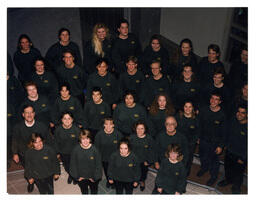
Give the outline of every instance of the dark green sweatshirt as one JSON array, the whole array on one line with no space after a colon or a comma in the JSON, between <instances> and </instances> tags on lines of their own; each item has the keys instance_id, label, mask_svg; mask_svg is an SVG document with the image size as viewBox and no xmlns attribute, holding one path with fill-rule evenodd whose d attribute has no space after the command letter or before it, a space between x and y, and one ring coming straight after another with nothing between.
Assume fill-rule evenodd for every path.
<instances>
[{"instance_id":1,"label":"dark green sweatshirt","mask_svg":"<svg viewBox=\"0 0 256 201\"><path fill-rule=\"evenodd\" d=\"M100 154L98 150L92 145L89 149L85 149L80 146L81 145L77 145L73 150L71 155L70 168L70 173L73 178L78 179L82 177L86 179L92 178L94 181L98 180L102 178L102 166Z\"/></svg>"},{"instance_id":2,"label":"dark green sweatshirt","mask_svg":"<svg viewBox=\"0 0 256 201\"><path fill-rule=\"evenodd\" d=\"M58 161L57 158L56 152L50 147L44 144L42 149L40 150L30 149L26 151L25 156L25 170L24 174L25 178L30 179L30 178L39 179L43 179L55 174L60 175L60 166Z\"/></svg>"},{"instance_id":3,"label":"dark green sweatshirt","mask_svg":"<svg viewBox=\"0 0 256 201\"><path fill-rule=\"evenodd\" d=\"M119 141L122 139L123 135L116 129L110 134L106 134L104 130L102 129L96 134L95 141L95 145L101 154L102 160L102 161L107 162L108 162L110 157L112 153L118 150Z\"/></svg>"},{"instance_id":4,"label":"dark green sweatshirt","mask_svg":"<svg viewBox=\"0 0 256 201\"><path fill-rule=\"evenodd\" d=\"M183 193L185 191L186 183L186 172L183 162L171 163L168 158L166 158L162 160L160 168L157 174L156 180L156 184L157 188L163 188L164 191L169 194L175 194L175 192Z\"/></svg>"},{"instance_id":5,"label":"dark green sweatshirt","mask_svg":"<svg viewBox=\"0 0 256 201\"><path fill-rule=\"evenodd\" d=\"M138 182L140 179L141 174L140 165L138 161L138 159L134 153L132 152L126 157L122 157L120 154L119 149L118 151L113 153L110 158L109 162L108 173L109 179L111 179L123 182Z\"/></svg>"},{"instance_id":6,"label":"dark green sweatshirt","mask_svg":"<svg viewBox=\"0 0 256 201\"><path fill-rule=\"evenodd\" d=\"M152 134L155 138L161 131L165 130L165 120L167 116L165 112L167 111L165 110L166 109L162 110L161 110L159 109L157 113L157 114L154 115L150 113L148 115L149 120L150 124L150 127L153 132L152 133Z\"/></svg>"},{"instance_id":7,"label":"dark green sweatshirt","mask_svg":"<svg viewBox=\"0 0 256 201\"><path fill-rule=\"evenodd\" d=\"M67 129L66 129L62 127L64 126L60 125L55 129L54 134L54 138L56 150L57 153L70 154L75 146L77 145L79 140L80 130L78 127L73 124L71 128Z\"/></svg>"}]
</instances>

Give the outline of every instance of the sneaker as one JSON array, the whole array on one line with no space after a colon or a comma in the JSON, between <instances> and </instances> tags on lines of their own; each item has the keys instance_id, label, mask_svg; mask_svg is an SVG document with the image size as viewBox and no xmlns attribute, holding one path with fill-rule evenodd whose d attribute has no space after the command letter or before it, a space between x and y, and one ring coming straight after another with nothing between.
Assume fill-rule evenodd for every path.
<instances>
[{"instance_id":1,"label":"sneaker","mask_svg":"<svg viewBox=\"0 0 256 201\"><path fill-rule=\"evenodd\" d=\"M72 178L69 174L69 176L67 182L69 184L71 184L73 179Z\"/></svg>"},{"instance_id":2,"label":"sneaker","mask_svg":"<svg viewBox=\"0 0 256 201\"><path fill-rule=\"evenodd\" d=\"M31 193L34 189L34 183L30 184L28 184L27 189L28 193Z\"/></svg>"},{"instance_id":3,"label":"sneaker","mask_svg":"<svg viewBox=\"0 0 256 201\"><path fill-rule=\"evenodd\" d=\"M209 186L211 186L216 182L217 178L213 177L212 177L207 181L206 185Z\"/></svg>"},{"instance_id":4,"label":"sneaker","mask_svg":"<svg viewBox=\"0 0 256 201\"><path fill-rule=\"evenodd\" d=\"M197 172L197 177L199 177L203 176L206 172L205 170L201 169Z\"/></svg>"},{"instance_id":5,"label":"sneaker","mask_svg":"<svg viewBox=\"0 0 256 201\"><path fill-rule=\"evenodd\" d=\"M223 180L218 183L219 188L220 187L224 187L228 185L230 183L225 179Z\"/></svg>"}]
</instances>

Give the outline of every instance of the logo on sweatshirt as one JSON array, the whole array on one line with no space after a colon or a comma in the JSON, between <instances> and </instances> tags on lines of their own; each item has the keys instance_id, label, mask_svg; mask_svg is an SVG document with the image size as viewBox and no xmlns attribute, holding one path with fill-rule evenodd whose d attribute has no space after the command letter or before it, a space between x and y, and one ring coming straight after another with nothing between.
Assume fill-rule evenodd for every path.
<instances>
[{"instance_id":1,"label":"logo on sweatshirt","mask_svg":"<svg viewBox=\"0 0 256 201\"><path fill-rule=\"evenodd\" d=\"M106 86L110 86L112 85L108 82L107 81Z\"/></svg>"},{"instance_id":2,"label":"logo on sweatshirt","mask_svg":"<svg viewBox=\"0 0 256 201\"><path fill-rule=\"evenodd\" d=\"M161 57L158 57L157 60L160 61L161 61Z\"/></svg>"},{"instance_id":3,"label":"logo on sweatshirt","mask_svg":"<svg viewBox=\"0 0 256 201\"><path fill-rule=\"evenodd\" d=\"M163 88L159 88L159 91L163 91Z\"/></svg>"},{"instance_id":4,"label":"logo on sweatshirt","mask_svg":"<svg viewBox=\"0 0 256 201\"><path fill-rule=\"evenodd\" d=\"M108 48L111 48L111 45L108 45Z\"/></svg>"},{"instance_id":5,"label":"logo on sweatshirt","mask_svg":"<svg viewBox=\"0 0 256 201\"><path fill-rule=\"evenodd\" d=\"M10 113L8 113L7 116L10 117L13 115Z\"/></svg>"},{"instance_id":6,"label":"logo on sweatshirt","mask_svg":"<svg viewBox=\"0 0 256 201\"><path fill-rule=\"evenodd\" d=\"M136 80L136 83L140 83L140 80Z\"/></svg>"},{"instance_id":7,"label":"logo on sweatshirt","mask_svg":"<svg viewBox=\"0 0 256 201\"><path fill-rule=\"evenodd\" d=\"M177 172L174 174L178 176L179 174L179 172Z\"/></svg>"},{"instance_id":8,"label":"logo on sweatshirt","mask_svg":"<svg viewBox=\"0 0 256 201\"><path fill-rule=\"evenodd\" d=\"M131 163L127 165L130 167L133 167L133 164Z\"/></svg>"},{"instance_id":9,"label":"logo on sweatshirt","mask_svg":"<svg viewBox=\"0 0 256 201\"><path fill-rule=\"evenodd\" d=\"M46 107L46 104L43 104L40 106L45 107Z\"/></svg>"},{"instance_id":10,"label":"logo on sweatshirt","mask_svg":"<svg viewBox=\"0 0 256 201\"><path fill-rule=\"evenodd\" d=\"M220 121L216 120L215 121L214 123L216 124L220 124Z\"/></svg>"},{"instance_id":11,"label":"logo on sweatshirt","mask_svg":"<svg viewBox=\"0 0 256 201\"><path fill-rule=\"evenodd\" d=\"M14 90L16 88L12 86L12 87L9 88L12 90Z\"/></svg>"},{"instance_id":12,"label":"logo on sweatshirt","mask_svg":"<svg viewBox=\"0 0 256 201\"><path fill-rule=\"evenodd\" d=\"M116 144L117 144L117 140L114 140L113 143Z\"/></svg>"},{"instance_id":13,"label":"logo on sweatshirt","mask_svg":"<svg viewBox=\"0 0 256 201\"><path fill-rule=\"evenodd\" d=\"M137 118L140 116L138 114L134 114L134 117Z\"/></svg>"},{"instance_id":14,"label":"logo on sweatshirt","mask_svg":"<svg viewBox=\"0 0 256 201\"><path fill-rule=\"evenodd\" d=\"M144 145L144 148L148 148L149 146L148 145Z\"/></svg>"},{"instance_id":15,"label":"logo on sweatshirt","mask_svg":"<svg viewBox=\"0 0 256 201\"><path fill-rule=\"evenodd\" d=\"M76 137L75 134L71 134L71 137L74 138Z\"/></svg>"},{"instance_id":16,"label":"logo on sweatshirt","mask_svg":"<svg viewBox=\"0 0 256 201\"><path fill-rule=\"evenodd\" d=\"M190 89L191 92L195 92L196 90L193 88Z\"/></svg>"},{"instance_id":17,"label":"logo on sweatshirt","mask_svg":"<svg viewBox=\"0 0 256 201\"><path fill-rule=\"evenodd\" d=\"M240 132L241 135L245 135L245 132L243 131Z\"/></svg>"},{"instance_id":18,"label":"logo on sweatshirt","mask_svg":"<svg viewBox=\"0 0 256 201\"><path fill-rule=\"evenodd\" d=\"M101 111L100 114L103 115L106 113L103 111Z\"/></svg>"},{"instance_id":19,"label":"logo on sweatshirt","mask_svg":"<svg viewBox=\"0 0 256 201\"><path fill-rule=\"evenodd\" d=\"M131 41L131 44L135 44L135 41Z\"/></svg>"},{"instance_id":20,"label":"logo on sweatshirt","mask_svg":"<svg viewBox=\"0 0 256 201\"><path fill-rule=\"evenodd\" d=\"M73 79L78 79L78 77L79 76L75 75L74 74Z\"/></svg>"},{"instance_id":21,"label":"logo on sweatshirt","mask_svg":"<svg viewBox=\"0 0 256 201\"><path fill-rule=\"evenodd\" d=\"M70 106L69 108L70 110L74 110L74 106Z\"/></svg>"},{"instance_id":22,"label":"logo on sweatshirt","mask_svg":"<svg viewBox=\"0 0 256 201\"><path fill-rule=\"evenodd\" d=\"M44 80L44 83L48 83L48 80Z\"/></svg>"},{"instance_id":23,"label":"logo on sweatshirt","mask_svg":"<svg viewBox=\"0 0 256 201\"><path fill-rule=\"evenodd\" d=\"M89 158L92 160L94 160L94 157L92 156Z\"/></svg>"},{"instance_id":24,"label":"logo on sweatshirt","mask_svg":"<svg viewBox=\"0 0 256 201\"><path fill-rule=\"evenodd\" d=\"M194 125L190 125L190 128L193 129L196 127Z\"/></svg>"},{"instance_id":25,"label":"logo on sweatshirt","mask_svg":"<svg viewBox=\"0 0 256 201\"><path fill-rule=\"evenodd\" d=\"M44 156L43 158L44 160L48 160L48 156Z\"/></svg>"}]
</instances>

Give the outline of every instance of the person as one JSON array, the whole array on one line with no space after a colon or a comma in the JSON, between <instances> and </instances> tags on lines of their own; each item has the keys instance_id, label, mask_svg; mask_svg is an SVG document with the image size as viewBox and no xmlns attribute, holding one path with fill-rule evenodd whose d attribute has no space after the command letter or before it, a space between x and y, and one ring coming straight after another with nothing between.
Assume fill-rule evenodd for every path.
<instances>
[{"instance_id":1,"label":"person","mask_svg":"<svg viewBox=\"0 0 256 201\"><path fill-rule=\"evenodd\" d=\"M227 141L227 147L225 155L224 163L225 175L224 179L218 183L218 186L223 187L229 185L227 184L232 184L232 194L241 194L241 186L243 182L243 175L247 165L248 151L247 152L248 136L248 126L247 105L238 105L237 112L235 116L229 123L229 127Z\"/></svg>"},{"instance_id":2,"label":"person","mask_svg":"<svg viewBox=\"0 0 256 201\"><path fill-rule=\"evenodd\" d=\"M17 50L14 54L13 59L15 65L18 71L18 78L22 84L23 84L28 81L31 81L31 75L34 70L33 64L35 59L42 56L39 50L35 48L34 47L31 40L28 35L24 34L21 34L19 37L18 41Z\"/></svg>"},{"instance_id":3,"label":"person","mask_svg":"<svg viewBox=\"0 0 256 201\"><path fill-rule=\"evenodd\" d=\"M62 124L58 126L55 130L54 134L55 148L57 153L58 158L60 158L63 163L64 168L66 172L67 172L69 176L67 182L69 185L73 180L73 184L76 184L76 182L70 175L70 156L73 149L78 143L79 136L80 132L80 128L73 124L73 116L71 112L63 112L61 116L61 120Z\"/></svg>"},{"instance_id":4,"label":"person","mask_svg":"<svg viewBox=\"0 0 256 201\"><path fill-rule=\"evenodd\" d=\"M13 76L14 74L14 69L12 57L10 53L9 52L8 50L7 52L7 72L9 76Z\"/></svg>"},{"instance_id":5,"label":"person","mask_svg":"<svg viewBox=\"0 0 256 201\"><path fill-rule=\"evenodd\" d=\"M185 63L179 80L177 77L176 80L172 83L171 90L171 97L174 103L176 111L177 110L183 110L183 105L184 101L188 99L192 100L196 107L198 108L200 102L200 98L201 92L200 85L195 76L194 71L192 68L192 65L187 63L186 65Z\"/></svg>"},{"instance_id":6,"label":"person","mask_svg":"<svg viewBox=\"0 0 256 201\"><path fill-rule=\"evenodd\" d=\"M59 162L57 159L56 152L49 146L45 144L44 143L44 139L40 134L36 133L32 133L29 144L28 145L29 149L26 151L25 156L25 164L24 175L25 177L31 185L35 183L39 190L40 194L54 194L54 190L53 179L56 180L59 178L60 174L60 167Z\"/></svg>"},{"instance_id":7,"label":"person","mask_svg":"<svg viewBox=\"0 0 256 201\"><path fill-rule=\"evenodd\" d=\"M65 50L63 53L63 58L64 64L61 64L56 70L57 77L59 81L60 84L67 82L70 86L70 91L73 96L77 97L80 102L83 107L85 100L83 89L84 90L86 86L86 81L85 74L83 70L79 65L75 63L75 54L70 50Z\"/></svg>"},{"instance_id":8,"label":"person","mask_svg":"<svg viewBox=\"0 0 256 201\"><path fill-rule=\"evenodd\" d=\"M143 120L147 122L147 115L146 111L144 107L138 103L136 101L135 95L133 91L127 91L124 96L124 102L118 104L113 113L113 118L115 122L116 126L117 129L121 131L124 136L129 137L132 133L132 128L134 123L139 120Z\"/></svg>"},{"instance_id":9,"label":"person","mask_svg":"<svg viewBox=\"0 0 256 201\"><path fill-rule=\"evenodd\" d=\"M112 109L114 109L119 99L118 83L115 77L112 73L107 71L108 67L108 62L106 59L102 58L97 61L96 65L97 71L89 75L87 86L87 99L90 100L92 99L91 94L92 96L92 88L97 87L101 88L103 100L110 105Z\"/></svg>"},{"instance_id":10,"label":"person","mask_svg":"<svg viewBox=\"0 0 256 201\"><path fill-rule=\"evenodd\" d=\"M96 147L99 151L101 155L102 160L102 164L106 178L106 188L114 188L114 186L113 185L109 183L109 179L108 172L109 161L111 154L117 151L118 149L118 145L120 141L123 137L122 133L115 128L115 126L114 121L112 117L105 117L104 120L103 129L99 130L95 138L95 145Z\"/></svg>"},{"instance_id":11,"label":"person","mask_svg":"<svg viewBox=\"0 0 256 201\"><path fill-rule=\"evenodd\" d=\"M174 116L167 116L165 122L165 124L166 130L158 134L156 141L157 153L158 159L155 163L155 168L158 170L160 167L160 165L161 161L165 158L165 152L169 144L178 144L180 145L182 154L184 158L183 159L184 166L188 165L187 164L188 158L188 142L186 138L183 133L176 129L177 127L177 122Z\"/></svg>"},{"instance_id":12,"label":"person","mask_svg":"<svg viewBox=\"0 0 256 201\"><path fill-rule=\"evenodd\" d=\"M94 68L98 65L96 65L98 59L102 58L106 58L110 64L110 70L111 72L112 64L111 59L112 41L111 37L109 33L109 29L105 24L101 23L98 23L94 25L92 34L92 38L88 41L86 43L84 47L84 62L83 62L86 73L90 74L96 71L98 69Z\"/></svg>"},{"instance_id":13,"label":"person","mask_svg":"<svg viewBox=\"0 0 256 201\"><path fill-rule=\"evenodd\" d=\"M40 132L42 136L46 141L47 145L52 145L52 138L47 128L44 124L40 122L35 119L35 111L32 105L25 105L24 104L22 112L23 111L22 115L24 119L16 124L13 129L12 144L12 149L13 159L15 163L20 163L24 168L25 166L25 153L28 148L27 145L29 141L29 139L32 133L40 131ZM33 190L33 185L28 185L28 192L32 192Z\"/></svg>"},{"instance_id":14,"label":"person","mask_svg":"<svg viewBox=\"0 0 256 201\"><path fill-rule=\"evenodd\" d=\"M142 87L144 83L145 79L144 75L143 74L139 69L138 71L138 61L137 57L133 56L129 56L127 59L126 63L127 71L122 73L121 74L119 78L120 93L120 97L123 97L125 91L129 90L133 90L138 96L138 102L142 102L143 97L141 97L142 91Z\"/></svg>"},{"instance_id":15,"label":"person","mask_svg":"<svg viewBox=\"0 0 256 201\"><path fill-rule=\"evenodd\" d=\"M57 79L53 73L45 70L45 62L44 58L37 58L34 63L35 71L36 72L33 72L31 76L31 80L36 84L38 91L39 94L46 96L51 104L53 104L54 103L58 93L58 83Z\"/></svg>"},{"instance_id":16,"label":"person","mask_svg":"<svg viewBox=\"0 0 256 201\"><path fill-rule=\"evenodd\" d=\"M140 165L141 172L140 183L140 190L144 192L145 186L145 181L147 177L148 169L148 167L156 162L156 156L155 152L156 152L155 142L152 137L148 134L146 124L142 121L138 120L134 125L135 134L131 135L130 141L132 149L134 153L137 157L138 158L138 162Z\"/></svg>"},{"instance_id":17,"label":"person","mask_svg":"<svg viewBox=\"0 0 256 201\"><path fill-rule=\"evenodd\" d=\"M178 144L172 144L168 145L165 155L167 157L162 160L160 168L157 174L156 181L155 180L156 186L154 190L153 189L153 194L172 194L179 195L185 192L186 184L186 170L183 163L182 162L183 157L182 153L181 148Z\"/></svg>"},{"instance_id":18,"label":"person","mask_svg":"<svg viewBox=\"0 0 256 201\"><path fill-rule=\"evenodd\" d=\"M187 176L189 176L193 160L195 149L200 135L201 129L201 128L198 116L197 116L193 102L190 100L186 100L188 101L185 101L183 106L183 110L178 113L177 112L176 118L178 126L177 125L177 130L178 130L184 134L188 142L188 149L189 153L188 158L188 162L186 166L187 174Z\"/></svg>"},{"instance_id":19,"label":"person","mask_svg":"<svg viewBox=\"0 0 256 201\"><path fill-rule=\"evenodd\" d=\"M149 128L150 127L152 131L152 136L155 140L159 133L165 129L165 120L167 116L175 115L175 109L172 103L170 98L164 93L159 93L155 98L153 102L150 107L148 114L150 124Z\"/></svg>"},{"instance_id":20,"label":"person","mask_svg":"<svg viewBox=\"0 0 256 201\"><path fill-rule=\"evenodd\" d=\"M148 76L152 74L150 66L152 61L154 60L158 60L160 62L163 69L162 72L167 75L171 73L170 70L169 54L166 48L165 49L161 43L160 36L156 34L155 34L151 37L149 45L145 48L141 57L141 67L142 71L147 78Z\"/></svg>"},{"instance_id":21,"label":"person","mask_svg":"<svg viewBox=\"0 0 256 201\"><path fill-rule=\"evenodd\" d=\"M98 87L94 87L92 90L92 100L89 101L85 104L83 112L84 121L84 125L83 127L89 130L93 136L93 141L96 134L102 127L102 123L104 118L111 115L111 109L109 105L102 99L102 92L100 88Z\"/></svg>"},{"instance_id":22,"label":"person","mask_svg":"<svg viewBox=\"0 0 256 201\"><path fill-rule=\"evenodd\" d=\"M129 56L133 56L140 57L141 53L141 46L139 41L135 35L131 33L129 33L129 24L127 20L125 19L121 19L118 25L118 29L117 29L119 33L118 37L114 40L113 44L112 53L111 52L113 62L114 64L114 70L116 75L119 76L120 74L121 73L125 71L125 62Z\"/></svg>"},{"instance_id":23,"label":"person","mask_svg":"<svg viewBox=\"0 0 256 201\"><path fill-rule=\"evenodd\" d=\"M161 65L159 61L152 61L151 66L151 70L153 75L146 79L144 83L142 93L144 93L140 96L144 97L143 100L143 104L147 109L151 105L155 97L156 96L160 93L164 92L165 93L170 97L170 82L166 76L161 72Z\"/></svg>"},{"instance_id":24,"label":"person","mask_svg":"<svg viewBox=\"0 0 256 201\"><path fill-rule=\"evenodd\" d=\"M185 64L190 63L191 68L193 68L195 74L197 75L198 73L197 64L197 60L196 56L193 51L193 45L191 40L187 38L186 38L182 40L181 41L179 47L178 46L177 50L172 59L172 64L174 69L173 76L174 80L175 78L179 79L179 75L180 75L185 65Z\"/></svg>"},{"instance_id":25,"label":"person","mask_svg":"<svg viewBox=\"0 0 256 201\"><path fill-rule=\"evenodd\" d=\"M79 142L80 144L76 146L73 150L71 155L70 168L70 172L71 176L77 180L82 194L88 194L88 187L90 188L91 194L97 194L98 192L98 184L102 177L102 172L101 157L99 152L96 147L92 144L92 137L89 131L87 130L82 130L79 136Z\"/></svg>"},{"instance_id":26,"label":"person","mask_svg":"<svg viewBox=\"0 0 256 201\"><path fill-rule=\"evenodd\" d=\"M222 68L226 76L226 74L223 63L219 60L221 52L219 46L215 44L210 44L208 47L208 57L203 57L198 66L199 75L198 77L200 81L201 85L203 85L211 82L213 75L213 73L217 67Z\"/></svg>"},{"instance_id":27,"label":"person","mask_svg":"<svg viewBox=\"0 0 256 201\"><path fill-rule=\"evenodd\" d=\"M46 53L45 58L47 62L47 66L54 72L55 72L57 67L63 64L63 53L67 50L72 50L70 51L74 52L74 58L75 62L78 66L82 67L82 63L81 54L78 45L74 42L70 40L70 30L66 28L60 28L58 32L58 39L59 41L54 44L48 49Z\"/></svg>"},{"instance_id":28,"label":"person","mask_svg":"<svg viewBox=\"0 0 256 201\"><path fill-rule=\"evenodd\" d=\"M116 194L123 194L124 190L126 194L132 194L133 192L133 188L138 186L138 182L139 182L141 176L140 165L138 159L135 154L131 151L131 146L129 140L126 138L122 138L119 144L119 150L113 153L110 157L108 171L109 182L110 184L114 184L116 189Z\"/></svg>"},{"instance_id":29,"label":"person","mask_svg":"<svg viewBox=\"0 0 256 201\"><path fill-rule=\"evenodd\" d=\"M224 145L225 136L226 128L226 116L223 110L220 106L221 101L221 95L216 92L211 92L210 104L201 108L200 109L199 117L201 126L201 133L199 137L199 156L201 164L200 170L197 172L197 176L200 177L204 175L208 170L210 173L210 178L205 185L212 186L216 181L218 176L220 164L219 161L219 156L222 152Z\"/></svg>"},{"instance_id":30,"label":"person","mask_svg":"<svg viewBox=\"0 0 256 201\"><path fill-rule=\"evenodd\" d=\"M60 96L58 97L57 98L52 108L51 118L52 124L51 126L54 127L59 126L57 125L61 124L60 119L62 113L67 111L72 113L74 118L73 117L74 124L75 124L81 128L84 121L83 115L82 112L82 106L79 100L75 97L70 94L70 86L68 83L64 83L60 85L59 90Z\"/></svg>"}]
</instances>

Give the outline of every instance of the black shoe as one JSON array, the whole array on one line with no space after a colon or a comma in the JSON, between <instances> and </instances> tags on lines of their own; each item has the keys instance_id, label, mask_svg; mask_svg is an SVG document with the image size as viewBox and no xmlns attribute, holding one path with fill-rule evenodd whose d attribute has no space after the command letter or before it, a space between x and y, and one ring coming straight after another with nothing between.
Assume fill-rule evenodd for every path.
<instances>
[{"instance_id":1,"label":"black shoe","mask_svg":"<svg viewBox=\"0 0 256 201\"><path fill-rule=\"evenodd\" d=\"M69 176L67 182L69 184L71 184L73 179L72 178L69 174Z\"/></svg>"},{"instance_id":2,"label":"black shoe","mask_svg":"<svg viewBox=\"0 0 256 201\"><path fill-rule=\"evenodd\" d=\"M206 172L205 170L200 169L197 173L197 177L199 177L203 176Z\"/></svg>"},{"instance_id":3,"label":"black shoe","mask_svg":"<svg viewBox=\"0 0 256 201\"><path fill-rule=\"evenodd\" d=\"M144 191L145 189L145 182L142 182L140 183L140 191ZM141 186L142 183L144 184L142 185Z\"/></svg>"},{"instance_id":4,"label":"black shoe","mask_svg":"<svg viewBox=\"0 0 256 201\"><path fill-rule=\"evenodd\" d=\"M208 186L212 186L216 181L218 179L214 177L213 179L212 177L207 181L206 185Z\"/></svg>"},{"instance_id":5,"label":"black shoe","mask_svg":"<svg viewBox=\"0 0 256 201\"><path fill-rule=\"evenodd\" d=\"M225 179L223 180L218 183L219 188L220 187L224 187L228 185L230 183Z\"/></svg>"},{"instance_id":6,"label":"black shoe","mask_svg":"<svg viewBox=\"0 0 256 201\"><path fill-rule=\"evenodd\" d=\"M111 185L107 180L106 184L106 188L110 188Z\"/></svg>"},{"instance_id":7,"label":"black shoe","mask_svg":"<svg viewBox=\"0 0 256 201\"><path fill-rule=\"evenodd\" d=\"M34 189L34 183L30 184L28 184L27 189L28 193L31 193Z\"/></svg>"},{"instance_id":8,"label":"black shoe","mask_svg":"<svg viewBox=\"0 0 256 201\"><path fill-rule=\"evenodd\" d=\"M73 179L73 185L76 185L78 183L77 180Z\"/></svg>"}]
</instances>

